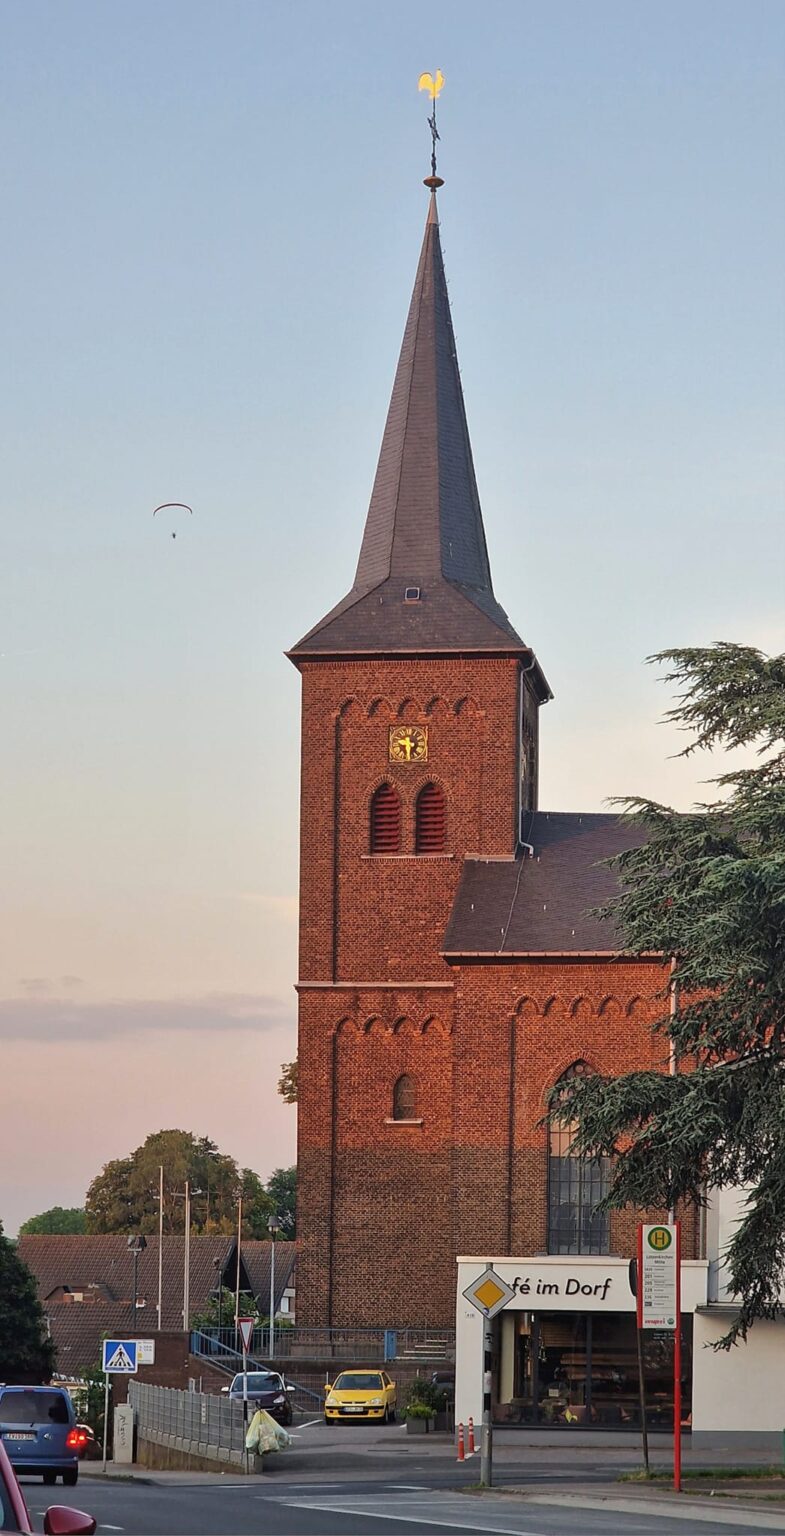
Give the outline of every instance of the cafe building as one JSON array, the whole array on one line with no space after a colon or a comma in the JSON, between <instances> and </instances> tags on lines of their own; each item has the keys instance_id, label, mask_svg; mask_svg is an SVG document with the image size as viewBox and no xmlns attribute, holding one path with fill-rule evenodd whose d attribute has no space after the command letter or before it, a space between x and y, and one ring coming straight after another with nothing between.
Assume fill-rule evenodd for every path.
<instances>
[{"instance_id":1,"label":"cafe building","mask_svg":"<svg viewBox=\"0 0 785 1536\"><path fill-rule=\"evenodd\" d=\"M477 1424L482 1414L483 1315L464 1294L490 1262L498 1276L512 1288L513 1297L493 1321L493 1417L496 1425L572 1429L591 1426L615 1430L639 1428L641 1422L635 1303L627 1258L602 1255L544 1256L519 1259L459 1258L456 1324L456 1417L466 1423L471 1415ZM654 1332L643 1334L644 1368L647 1386L647 1420L652 1428L673 1426L673 1332ZM689 1419L692 1391L694 1317L697 1309L706 1305L708 1264L703 1260L687 1260L682 1267L682 1377L684 1416Z\"/></svg>"},{"instance_id":2,"label":"cafe building","mask_svg":"<svg viewBox=\"0 0 785 1536\"><path fill-rule=\"evenodd\" d=\"M457 1261L456 1348L456 1422L482 1421L483 1316L465 1294L489 1265L514 1294L492 1322L492 1416L494 1425L565 1432L641 1430L636 1307L627 1257L581 1254L512 1258L459 1257ZM743 1200L743 1191L728 1190L713 1194L705 1219L706 1258L681 1261L682 1431L690 1433L693 1446L766 1449L779 1459L785 1422L785 1319L756 1322L744 1343L727 1350L713 1348L728 1331L736 1311L722 1258ZM647 1424L651 1430L673 1431L673 1353L674 1330L645 1330L641 1334Z\"/></svg>"}]
</instances>

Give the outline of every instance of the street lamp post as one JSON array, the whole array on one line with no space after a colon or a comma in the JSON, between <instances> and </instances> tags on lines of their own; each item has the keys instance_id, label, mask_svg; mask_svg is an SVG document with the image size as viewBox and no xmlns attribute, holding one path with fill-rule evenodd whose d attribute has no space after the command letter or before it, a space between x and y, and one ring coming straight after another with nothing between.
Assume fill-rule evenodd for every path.
<instances>
[{"instance_id":1,"label":"street lamp post","mask_svg":"<svg viewBox=\"0 0 785 1536\"><path fill-rule=\"evenodd\" d=\"M137 1320L138 1274L138 1266L139 1254L147 1248L146 1238L141 1234L128 1236L127 1246L133 1253L133 1331L136 1332Z\"/></svg>"},{"instance_id":2,"label":"street lamp post","mask_svg":"<svg viewBox=\"0 0 785 1536\"><path fill-rule=\"evenodd\" d=\"M157 1327L159 1333L162 1328L162 1298L163 1276L163 1233L164 1211L164 1169L162 1164L159 1168L159 1238L158 1261L158 1289L157 1312Z\"/></svg>"},{"instance_id":3,"label":"street lamp post","mask_svg":"<svg viewBox=\"0 0 785 1536\"><path fill-rule=\"evenodd\" d=\"M270 1294L269 1341L269 1353L271 1364L274 1357L275 1327L275 1239L280 1227L277 1217L273 1216L268 1220L268 1229L271 1240Z\"/></svg>"}]
</instances>

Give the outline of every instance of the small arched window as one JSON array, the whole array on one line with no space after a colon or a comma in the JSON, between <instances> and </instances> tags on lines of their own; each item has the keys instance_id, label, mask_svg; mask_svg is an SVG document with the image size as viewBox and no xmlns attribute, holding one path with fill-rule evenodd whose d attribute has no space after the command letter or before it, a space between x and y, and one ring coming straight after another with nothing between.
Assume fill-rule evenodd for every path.
<instances>
[{"instance_id":1,"label":"small arched window","mask_svg":"<svg viewBox=\"0 0 785 1536\"><path fill-rule=\"evenodd\" d=\"M384 783L377 788L371 800L370 817L370 853L375 854L393 854L400 852L401 838L401 809L399 796L395 788L389 783Z\"/></svg>"},{"instance_id":2,"label":"small arched window","mask_svg":"<svg viewBox=\"0 0 785 1536\"><path fill-rule=\"evenodd\" d=\"M548 1169L548 1199L549 1215L548 1252L552 1254L606 1254L609 1246L609 1226L607 1213L595 1211L596 1204L607 1194L610 1180L610 1161L606 1158L588 1158L580 1156L573 1150L576 1126L569 1124L552 1124L549 1134ZM592 1069L586 1061L578 1060L569 1067L555 1085L555 1099L574 1079L591 1074Z\"/></svg>"},{"instance_id":3,"label":"small arched window","mask_svg":"<svg viewBox=\"0 0 785 1536\"><path fill-rule=\"evenodd\" d=\"M393 1093L393 1099L392 1118L397 1121L412 1120L417 1118L417 1097L415 1081L410 1075L404 1074L399 1077L394 1086Z\"/></svg>"},{"instance_id":4,"label":"small arched window","mask_svg":"<svg viewBox=\"0 0 785 1536\"><path fill-rule=\"evenodd\" d=\"M415 850L417 854L442 852L445 848L446 832L446 806L444 794L437 784L427 783L419 793L416 804Z\"/></svg>"}]
</instances>

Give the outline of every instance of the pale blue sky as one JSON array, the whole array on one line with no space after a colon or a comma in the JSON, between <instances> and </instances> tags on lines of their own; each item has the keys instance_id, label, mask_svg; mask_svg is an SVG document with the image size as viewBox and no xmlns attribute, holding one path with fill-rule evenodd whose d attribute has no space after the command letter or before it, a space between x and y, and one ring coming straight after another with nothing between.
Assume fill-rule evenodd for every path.
<instances>
[{"instance_id":1,"label":"pale blue sky","mask_svg":"<svg viewBox=\"0 0 785 1536\"><path fill-rule=\"evenodd\" d=\"M0 924L0 1120L5 1134L35 1114L37 1155L0 1194L7 1228L45 1204L78 1201L92 1171L164 1124L202 1130L263 1173L294 1156L294 1113L275 1101L274 1078L293 1048L299 680L281 654L350 586L426 211L427 101L415 91L418 72L441 66L447 81L440 105L443 245L496 590L524 638L536 648L557 697L543 715L543 805L597 810L610 793L648 791L687 805L707 766L664 761L674 741L656 722L667 700L641 659L659 646L729 637L779 649L783 640L785 7L777 3L416 3L135 1L5 0L0 55L0 336L0 683L3 723ZM168 498L193 504L174 542L150 512ZM57 1121L87 1120L65 1164Z\"/></svg>"}]
</instances>

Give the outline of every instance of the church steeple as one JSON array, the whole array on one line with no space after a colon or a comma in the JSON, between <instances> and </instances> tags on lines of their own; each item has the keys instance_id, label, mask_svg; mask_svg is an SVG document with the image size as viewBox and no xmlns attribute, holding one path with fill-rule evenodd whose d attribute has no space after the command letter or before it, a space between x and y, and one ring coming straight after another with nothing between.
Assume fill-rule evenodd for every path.
<instances>
[{"instance_id":1,"label":"church steeple","mask_svg":"<svg viewBox=\"0 0 785 1536\"><path fill-rule=\"evenodd\" d=\"M466 652L529 654L494 594L466 417L442 255L435 187L441 180L433 176L425 232L352 591L289 654L296 656Z\"/></svg>"}]
</instances>

